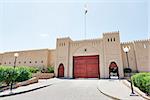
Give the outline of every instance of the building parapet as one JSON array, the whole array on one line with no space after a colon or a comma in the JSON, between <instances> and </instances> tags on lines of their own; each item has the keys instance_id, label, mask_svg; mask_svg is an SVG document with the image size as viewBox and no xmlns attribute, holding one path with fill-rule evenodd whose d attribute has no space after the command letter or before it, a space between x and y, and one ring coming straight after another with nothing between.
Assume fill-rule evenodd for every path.
<instances>
[{"instance_id":1,"label":"building parapet","mask_svg":"<svg viewBox=\"0 0 150 100\"><path fill-rule=\"evenodd\" d=\"M133 41L129 41L127 42L121 42L121 45L126 45L135 43Z\"/></svg>"},{"instance_id":2,"label":"building parapet","mask_svg":"<svg viewBox=\"0 0 150 100\"><path fill-rule=\"evenodd\" d=\"M95 39L89 39L83 40L79 40L71 41L74 43L78 43L85 42L98 41L102 41L102 38L97 38Z\"/></svg>"},{"instance_id":3,"label":"building parapet","mask_svg":"<svg viewBox=\"0 0 150 100\"><path fill-rule=\"evenodd\" d=\"M134 43L135 43L138 42L136 43L143 42L150 42L150 39L144 39L142 40L135 40Z\"/></svg>"},{"instance_id":4,"label":"building parapet","mask_svg":"<svg viewBox=\"0 0 150 100\"><path fill-rule=\"evenodd\" d=\"M1 54L14 53L19 52L17 53L22 52L28 52L37 51L41 51L45 50L49 51L54 50L56 49L51 49L45 48L47 49L39 49L29 50L25 50L15 51L11 51L0 53Z\"/></svg>"},{"instance_id":5,"label":"building parapet","mask_svg":"<svg viewBox=\"0 0 150 100\"><path fill-rule=\"evenodd\" d=\"M150 42L150 39L145 39L143 40L137 40L125 42L121 42L121 45L124 45L137 43Z\"/></svg>"},{"instance_id":6,"label":"building parapet","mask_svg":"<svg viewBox=\"0 0 150 100\"><path fill-rule=\"evenodd\" d=\"M104 32L103 35L106 35L117 34L119 33L119 31L115 31L113 32Z\"/></svg>"},{"instance_id":7,"label":"building parapet","mask_svg":"<svg viewBox=\"0 0 150 100\"><path fill-rule=\"evenodd\" d=\"M71 40L71 38L69 37L59 37L61 38L57 38L57 40L61 40L59 39L63 40L67 39Z\"/></svg>"}]
</instances>

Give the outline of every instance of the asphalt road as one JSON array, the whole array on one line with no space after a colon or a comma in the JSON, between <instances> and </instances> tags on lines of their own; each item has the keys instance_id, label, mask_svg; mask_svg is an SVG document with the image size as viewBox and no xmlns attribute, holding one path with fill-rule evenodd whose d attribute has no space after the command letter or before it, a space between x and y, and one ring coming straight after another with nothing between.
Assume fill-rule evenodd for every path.
<instances>
[{"instance_id":1,"label":"asphalt road","mask_svg":"<svg viewBox=\"0 0 150 100\"><path fill-rule=\"evenodd\" d=\"M97 88L98 80L88 79L79 79L75 80L61 79L63 80L59 80L54 84L48 87L46 87L41 89L26 93L13 96L6 97L0 98L0 100L111 100L111 99L101 93L100 92Z\"/></svg>"}]
</instances>

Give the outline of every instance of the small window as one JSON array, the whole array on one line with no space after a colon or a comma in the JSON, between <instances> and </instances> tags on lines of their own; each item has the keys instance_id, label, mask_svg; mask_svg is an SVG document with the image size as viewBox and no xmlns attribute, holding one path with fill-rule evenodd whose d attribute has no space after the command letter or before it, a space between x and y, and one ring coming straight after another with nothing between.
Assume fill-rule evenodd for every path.
<instances>
[{"instance_id":1,"label":"small window","mask_svg":"<svg viewBox=\"0 0 150 100\"><path fill-rule=\"evenodd\" d=\"M7 62L3 63L6 64L6 63Z\"/></svg>"},{"instance_id":2,"label":"small window","mask_svg":"<svg viewBox=\"0 0 150 100\"><path fill-rule=\"evenodd\" d=\"M109 43L109 38L108 41Z\"/></svg>"},{"instance_id":3,"label":"small window","mask_svg":"<svg viewBox=\"0 0 150 100\"><path fill-rule=\"evenodd\" d=\"M26 61L23 62L26 63Z\"/></svg>"},{"instance_id":4,"label":"small window","mask_svg":"<svg viewBox=\"0 0 150 100\"><path fill-rule=\"evenodd\" d=\"M32 61L28 62L31 63L31 62Z\"/></svg>"},{"instance_id":5,"label":"small window","mask_svg":"<svg viewBox=\"0 0 150 100\"><path fill-rule=\"evenodd\" d=\"M87 50L88 49L84 49L85 53Z\"/></svg>"},{"instance_id":6,"label":"small window","mask_svg":"<svg viewBox=\"0 0 150 100\"><path fill-rule=\"evenodd\" d=\"M11 62L8 63L11 64Z\"/></svg>"},{"instance_id":7,"label":"small window","mask_svg":"<svg viewBox=\"0 0 150 100\"><path fill-rule=\"evenodd\" d=\"M111 37L111 41L112 43L112 39Z\"/></svg>"},{"instance_id":8,"label":"small window","mask_svg":"<svg viewBox=\"0 0 150 100\"><path fill-rule=\"evenodd\" d=\"M1 63L0 63L1 66L3 64Z\"/></svg>"},{"instance_id":9,"label":"small window","mask_svg":"<svg viewBox=\"0 0 150 100\"><path fill-rule=\"evenodd\" d=\"M40 62L43 63L43 61Z\"/></svg>"},{"instance_id":10,"label":"small window","mask_svg":"<svg viewBox=\"0 0 150 100\"><path fill-rule=\"evenodd\" d=\"M115 37L114 40L115 42Z\"/></svg>"},{"instance_id":11,"label":"small window","mask_svg":"<svg viewBox=\"0 0 150 100\"><path fill-rule=\"evenodd\" d=\"M37 61L34 62L37 63Z\"/></svg>"},{"instance_id":12,"label":"small window","mask_svg":"<svg viewBox=\"0 0 150 100\"><path fill-rule=\"evenodd\" d=\"M21 62L22 61L17 62L20 64Z\"/></svg>"}]
</instances>

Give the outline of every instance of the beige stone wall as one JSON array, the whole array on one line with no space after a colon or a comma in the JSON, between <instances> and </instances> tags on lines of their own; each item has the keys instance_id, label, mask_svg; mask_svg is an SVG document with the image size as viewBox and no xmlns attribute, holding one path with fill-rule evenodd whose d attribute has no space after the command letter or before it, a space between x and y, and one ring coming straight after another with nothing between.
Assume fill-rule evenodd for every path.
<instances>
[{"instance_id":1,"label":"beige stone wall","mask_svg":"<svg viewBox=\"0 0 150 100\"><path fill-rule=\"evenodd\" d=\"M47 51L49 52L48 57L48 66L53 67L55 67L56 61L56 50L54 49L52 50Z\"/></svg>"},{"instance_id":2,"label":"beige stone wall","mask_svg":"<svg viewBox=\"0 0 150 100\"><path fill-rule=\"evenodd\" d=\"M126 46L130 47L130 49L128 53L129 62L129 66L134 72L138 71L139 72L150 72L150 40L142 40L140 41L136 41L124 43L121 44L122 47L126 47ZM127 63L127 59L125 54L122 48L122 54L123 64L124 68L127 68L128 67Z\"/></svg>"},{"instance_id":3,"label":"beige stone wall","mask_svg":"<svg viewBox=\"0 0 150 100\"><path fill-rule=\"evenodd\" d=\"M111 33L104 33L103 36L103 41L104 45L103 43L104 49L104 60L105 74L105 78L108 78L109 76L109 66L111 62L115 62L117 64L119 71L119 76L120 78L124 77L123 68L122 57L121 50L120 39L119 32L113 32Z\"/></svg>"},{"instance_id":4,"label":"beige stone wall","mask_svg":"<svg viewBox=\"0 0 150 100\"><path fill-rule=\"evenodd\" d=\"M101 77L104 77L103 62L103 48L102 50L103 46L102 39L85 40L79 41L73 41L69 38L59 38L61 39L57 39L57 47L56 52L57 50L56 56L57 54L56 59L56 64L55 73L57 76L58 72L58 68L61 63L64 65L65 69L65 77L72 78L73 76L73 56L77 56L94 55L100 55L99 57L100 62L101 62L99 66L101 67L102 66L101 70L100 71ZM84 49L88 49L87 50L85 53Z\"/></svg>"},{"instance_id":5,"label":"beige stone wall","mask_svg":"<svg viewBox=\"0 0 150 100\"><path fill-rule=\"evenodd\" d=\"M68 37L66 38L61 38L57 39L56 52L56 62L55 71L55 75L59 74L58 73L58 68L60 64L63 64L64 66L64 77L69 77L68 73L69 74L68 70L69 68L69 48L71 39Z\"/></svg>"},{"instance_id":6,"label":"beige stone wall","mask_svg":"<svg viewBox=\"0 0 150 100\"><path fill-rule=\"evenodd\" d=\"M61 38L57 39L56 58L56 65L55 74L57 75L59 65L62 63L64 65L65 69L65 77L73 78L73 56L78 56L95 55L99 55L99 59L100 65L99 64L100 74L100 78L108 78L109 76L109 66L112 61L115 61L117 64L119 68L119 72L121 79L123 76L123 68L122 59L121 48L120 41L119 32L115 32L111 33L105 33L103 36L103 38L87 40L75 41L73 41L69 38ZM87 50L85 53L85 49ZM107 40L110 39L109 41Z\"/></svg>"},{"instance_id":7,"label":"beige stone wall","mask_svg":"<svg viewBox=\"0 0 150 100\"><path fill-rule=\"evenodd\" d=\"M4 55L0 54L0 65L2 65L2 60L3 56Z\"/></svg>"},{"instance_id":8,"label":"beige stone wall","mask_svg":"<svg viewBox=\"0 0 150 100\"><path fill-rule=\"evenodd\" d=\"M126 43L122 43L121 46L122 52L121 50L122 54L123 66L124 68L128 68L128 67L132 69L132 71L136 72L137 70L137 65L135 53L134 43L132 42L128 42ZM126 53L123 51L123 47L127 47L125 46L130 47L130 49L128 53L129 65L130 66L128 66Z\"/></svg>"},{"instance_id":9,"label":"beige stone wall","mask_svg":"<svg viewBox=\"0 0 150 100\"><path fill-rule=\"evenodd\" d=\"M17 59L16 66L34 66L43 67L47 67L48 63L47 64L48 60L48 49L42 49L40 50L33 50L23 51L9 52L5 52L3 55L2 61L2 65L13 66L14 64L15 57L14 59L14 53L19 53L19 57Z\"/></svg>"},{"instance_id":10,"label":"beige stone wall","mask_svg":"<svg viewBox=\"0 0 150 100\"><path fill-rule=\"evenodd\" d=\"M146 72L150 72L150 40L143 40L141 41L136 41L134 42L135 46L135 52L136 56L137 66L138 71L143 72L143 71Z\"/></svg>"},{"instance_id":11,"label":"beige stone wall","mask_svg":"<svg viewBox=\"0 0 150 100\"><path fill-rule=\"evenodd\" d=\"M70 67L69 72L69 76L72 77L74 76L72 76L73 74L73 69L72 71L73 67L73 56L80 56L95 55L99 55L99 60L100 64L99 62L100 77L103 78L104 76L104 70L103 63L104 65L103 60L103 43L102 39L98 38L100 39L83 40L81 41L74 41L70 42L70 48L69 52L70 50L69 63L69 69ZM85 53L85 49L87 50Z\"/></svg>"}]
</instances>

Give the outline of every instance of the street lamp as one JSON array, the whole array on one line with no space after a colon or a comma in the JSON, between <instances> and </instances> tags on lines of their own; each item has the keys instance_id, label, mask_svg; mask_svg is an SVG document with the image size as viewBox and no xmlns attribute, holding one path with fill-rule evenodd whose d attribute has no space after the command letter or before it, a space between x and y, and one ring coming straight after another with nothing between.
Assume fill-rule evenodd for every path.
<instances>
[{"instance_id":1,"label":"street lamp","mask_svg":"<svg viewBox=\"0 0 150 100\"><path fill-rule=\"evenodd\" d=\"M17 58L19 55L18 53L14 53L15 60L14 61L14 70L16 66L16 62ZM10 94L12 94L13 82L13 81L12 79L10 90Z\"/></svg>"},{"instance_id":2,"label":"street lamp","mask_svg":"<svg viewBox=\"0 0 150 100\"><path fill-rule=\"evenodd\" d=\"M123 50L126 54L127 61L128 67L129 69L129 64L128 53L130 50L130 46L125 46L127 47L123 47ZM132 71L132 69L130 73L129 71L129 75L131 87L131 92L130 96L135 96L134 89L133 91L133 86L131 78L131 74L130 74Z\"/></svg>"},{"instance_id":3,"label":"street lamp","mask_svg":"<svg viewBox=\"0 0 150 100\"><path fill-rule=\"evenodd\" d=\"M123 46L123 50L126 54L127 61L128 67L129 69L129 62L128 57L128 53L130 49L130 46L126 47L128 46L124 47Z\"/></svg>"},{"instance_id":4,"label":"street lamp","mask_svg":"<svg viewBox=\"0 0 150 100\"><path fill-rule=\"evenodd\" d=\"M14 69L16 67L16 63L17 57L20 55L18 53L14 53L15 60L14 63Z\"/></svg>"}]
</instances>

